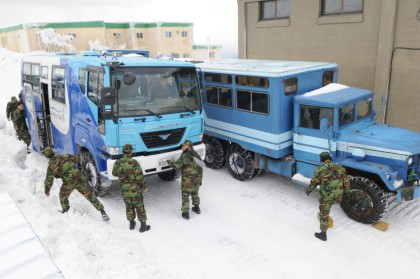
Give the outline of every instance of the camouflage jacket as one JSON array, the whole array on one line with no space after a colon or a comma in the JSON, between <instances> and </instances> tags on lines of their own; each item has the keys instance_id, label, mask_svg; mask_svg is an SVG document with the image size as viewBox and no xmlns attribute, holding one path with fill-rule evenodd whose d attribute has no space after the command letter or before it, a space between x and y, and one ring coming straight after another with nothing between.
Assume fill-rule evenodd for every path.
<instances>
[{"instance_id":1,"label":"camouflage jacket","mask_svg":"<svg viewBox=\"0 0 420 279\"><path fill-rule=\"evenodd\" d=\"M86 180L82 173L76 165L80 162L78 157L73 155L67 154L63 154L59 155L54 155L49 161L46 177L44 184L46 193L50 193L49 192L53 183L54 178L61 178L63 182L63 185L74 184L81 183Z\"/></svg>"},{"instance_id":2,"label":"camouflage jacket","mask_svg":"<svg viewBox=\"0 0 420 279\"><path fill-rule=\"evenodd\" d=\"M180 158L174 162L170 162L170 166L174 169L180 171L182 175L181 188L182 191L197 191L199 187L202 183L203 171L202 167L197 164L194 160L194 157L190 151L191 150L187 150L182 153Z\"/></svg>"},{"instance_id":3,"label":"camouflage jacket","mask_svg":"<svg viewBox=\"0 0 420 279\"><path fill-rule=\"evenodd\" d=\"M310 184L307 190L310 194L319 184L320 186L320 199L333 199L350 191L350 182L345 170L342 166L331 162L330 160L326 160L323 165L319 166L315 172Z\"/></svg>"},{"instance_id":4,"label":"camouflage jacket","mask_svg":"<svg viewBox=\"0 0 420 279\"><path fill-rule=\"evenodd\" d=\"M122 158L117 160L113 166L112 175L118 177L120 184L120 188L123 195L130 195L130 194L134 195L142 191L146 188L146 184L145 180L140 164L134 159L127 155L124 155Z\"/></svg>"},{"instance_id":5,"label":"camouflage jacket","mask_svg":"<svg viewBox=\"0 0 420 279\"><path fill-rule=\"evenodd\" d=\"M28 128L26 122L25 115L25 111L23 110L16 109L16 110L13 115L14 115L14 117L16 125L18 131L21 130L28 130Z\"/></svg>"},{"instance_id":6,"label":"camouflage jacket","mask_svg":"<svg viewBox=\"0 0 420 279\"><path fill-rule=\"evenodd\" d=\"M7 103L6 113L7 115L7 119L11 119L14 123L14 113L17 109L18 100L14 101L12 100Z\"/></svg>"}]
</instances>

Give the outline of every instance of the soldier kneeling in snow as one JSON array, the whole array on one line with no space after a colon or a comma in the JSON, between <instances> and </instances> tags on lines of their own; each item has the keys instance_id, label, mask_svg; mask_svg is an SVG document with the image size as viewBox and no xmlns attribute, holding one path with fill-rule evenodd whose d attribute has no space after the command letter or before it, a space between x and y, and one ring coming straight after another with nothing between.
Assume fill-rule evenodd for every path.
<instances>
[{"instance_id":1,"label":"soldier kneeling in snow","mask_svg":"<svg viewBox=\"0 0 420 279\"><path fill-rule=\"evenodd\" d=\"M102 214L103 220L108 221L109 219L108 215L104 212L104 207L87 185L87 181L82 172L75 165L80 163L79 158L75 156L68 154L55 155L54 151L49 146L42 151L43 155L50 159L49 161L46 178L44 183L45 189L45 193L48 197L50 194L50 190L52 186L54 178L61 178L63 182L59 193L59 197L62 208L62 213L66 212L70 209L68 198L73 191L73 190L77 190Z\"/></svg>"},{"instance_id":2,"label":"soldier kneeling in snow","mask_svg":"<svg viewBox=\"0 0 420 279\"><path fill-rule=\"evenodd\" d=\"M181 184L182 196L182 217L187 220L189 219L190 200L189 197L191 194L193 207L192 211L199 215L201 211L199 206L200 200L198 193L199 188L202 183L203 170L201 166L194 160L196 159L200 164L201 159L197 152L193 149L193 145L191 141L186 140L182 146L182 152L181 156L177 161L173 162L168 160L168 164L174 169L181 172L182 178Z\"/></svg>"}]
</instances>

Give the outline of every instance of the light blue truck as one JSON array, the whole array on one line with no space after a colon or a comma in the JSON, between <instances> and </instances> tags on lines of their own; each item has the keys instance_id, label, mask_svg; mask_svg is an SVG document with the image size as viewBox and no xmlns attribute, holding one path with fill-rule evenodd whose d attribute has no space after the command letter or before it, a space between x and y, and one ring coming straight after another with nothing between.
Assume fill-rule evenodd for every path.
<instances>
[{"instance_id":1,"label":"light blue truck","mask_svg":"<svg viewBox=\"0 0 420 279\"><path fill-rule=\"evenodd\" d=\"M227 60L217 62L199 63L203 88L203 105L205 114L204 142L206 146L206 165L214 169L222 168L226 164L233 177L239 180L248 180L258 175L263 170L289 177L300 186L306 187L315 170L320 164L319 154L327 150L332 156L334 161L345 167L351 179L351 194L348 202L343 202L341 206L347 215L354 220L368 224L377 223L385 215L389 193L396 193L398 202L412 200L420 197L420 134L413 131L375 123L376 116L372 105L373 95L371 91L337 84L337 64L327 63L249 60Z\"/></svg>"}]
</instances>

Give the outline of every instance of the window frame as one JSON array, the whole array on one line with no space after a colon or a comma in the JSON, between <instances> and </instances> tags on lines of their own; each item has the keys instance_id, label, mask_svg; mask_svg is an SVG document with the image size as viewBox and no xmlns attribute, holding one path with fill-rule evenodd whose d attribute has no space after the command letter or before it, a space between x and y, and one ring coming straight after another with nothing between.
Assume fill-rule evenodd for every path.
<instances>
[{"instance_id":1,"label":"window frame","mask_svg":"<svg viewBox=\"0 0 420 279\"><path fill-rule=\"evenodd\" d=\"M302 117L301 110L302 112L302 107L311 108L320 109L320 116L321 114L321 110L323 109L327 109L331 110L331 122L332 122L330 126L327 126L327 129L331 129L329 128L334 127L335 121L335 116L334 118L335 110L335 109L331 107L325 107L313 105L303 104L299 104L299 112L298 110L299 115L299 119L298 126L296 126L300 129L309 129L312 131L318 131L322 132L321 129L321 119L319 119L319 128L303 127L302 124Z\"/></svg>"},{"instance_id":2,"label":"window frame","mask_svg":"<svg viewBox=\"0 0 420 279\"><path fill-rule=\"evenodd\" d=\"M339 0L340 2L340 11L337 13L330 13L326 14L325 11L325 5L327 0L321 0L320 8L320 16L335 16L340 15L359 14L363 14L364 12L364 8L365 0L361 0L362 2L362 4L361 11L349 12L345 12L343 11L344 3L345 0Z\"/></svg>"},{"instance_id":3,"label":"window frame","mask_svg":"<svg viewBox=\"0 0 420 279\"><path fill-rule=\"evenodd\" d=\"M80 67L78 71L78 84L83 95L87 94L86 93L86 73L87 71L85 67ZM83 70L83 86L81 86L81 73Z\"/></svg>"},{"instance_id":4,"label":"window frame","mask_svg":"<svg viewBox=\"0 0 420 279\"><path fill-rule=\"evenodd\" d=\"M48 79L49 74L48 69L48 66L41 66L40 77L43 79ZM46 76L43 75L43 70L46 69L47 69L46 72Z\"/></svg>"},{"instance_id":5,"label":"window frame","mask_svg":"<svg viewBox=\"0 0 420 279\"><path fill-rule=\"evenodd\" d=\"M258 114L266 116L270 115L270 94L267 92L256 91L244 89L237 89L239 88L235 89L235 106L236 110L241 111ZM268 99L267 106L267 113L263 113L255 111L252 110L253 106L252 105L252 98L254 93L259 94L264 94L268 96L267 101ZM250 92L250 110L249 110L238 108L238 91Z\"/></svg>"},{"instance_id":6,"label":"window frame","mask_svg":"<svg viewBox=\"0 0 420 279\"><path fill-rule=\"evenodd\" d=\"M172 38L172 31L165 31L165 37L168 38Z\"/></svg>"},{"instance_id":7,"label":"window frame","mask_svg":"<svg viewBox=\"0 0 420 279\"><path fill-rule=\"evenodd\" d=\"M144 33L142 32L137 32L136 34L136 38L139 39L143 39L144 37Z\"/></svg>"},{"instance_id":8,"label":"window frame","mask_svg":"<svg viewBox=\"0 0 420 279\"><path fill-rule=\"evenodd\" d=\"M270 88L270 79L267 77L261 76L257 76L239 75L235 75L235 84L239 86L249 87L256 88L261 88L266 89ZM265 79L267 82L267 86L262 86L250 85L248 80L250 79L248 78L258 78ZM246 84L244 84L238 83L239 77L245 77L247 81L246 80Z\"/></svg>"},{"instance_id":9,"label":"window frame","mask_svg":"<svg viewBox=\"0 0 420 279\"><path fill-rule=\"evenodd\" d=\"M355 121L361 120L364 119L371 117L372 117L373 113L373 101L372 97L367 97L369 98L360 99L362 100L357 101L355 105L355 109L357 109L356 119ZM369 106L369 114L359 118L359 104L364 101L365 101L368 100L370 101Z\"/></svg>"},{"instance_id":10,"label":"window frame","mask_svg":"<svg viewBox=\"0 0 420 279\"><path fill-rule=\"evenodd\" d=\"M51 99L57 102L61 103L65 105L66 103L66 67L64 66L60 66L54 65L52 66L51 83L51 90L52 94L51 95ZM63 84L64 82L63 95L64 96L63 100L55 97L54 92L54 90L62 90L58 88L54 81L54 70L56 69L63 69L64 71L64 79Z\"/></svg>"},{"instance_id":11,"label":"window frame","mask_svg":"<svg viewBox=\"0 0 420 279\"><path fill-rule=\"evenodd\" d=\"M187 38L188 36L188 31L183 31L182 30L181 35L183 38Z\"/></svg>"},{"instance_id":12,"label":"window frame","mask_svg":"<svg viewBox=\"0 0 420 279\"><path fill-rule=\"evenodd\" d=\"M259 19L260 21L271 20L290 19L290 5L291 1L289 0L285 0L289 2L289 7L288 16L284 17L277 17L277 5L280 0L267 0L265 1L259 1ZM275 16L271 18L265 18L263 17L264 9L264 3L267 2L274 2L274 4Z\"/></svg>"},{"instance_id":13,"label":"window frame","mask_svg":"<svg viewBox=\"0 0 420 279\"><path fill-rule=\"evenodd\" d=\"M207 82L215 83L220 84L232 84L233 82L233 80L232 75L228 74L218 73L204 73L204 80ZM226 76L228 81L227 83L219 81L209 80L206 79L207 76L214 76L217 75L221 77L221 76L225 75Z\"/></svg>"},{"instance_id":14,"label":"window frame","mask_svg":"<svg viewBox=\"0 0 420 279\"><path fill-rule=\"evenodd\" d=\"M353 103L348 103L338 108L337 107L338 115L338 124L337 122L338 128L341 128L345 126L353 123L357 121L356 114L356 109L357 103L351 102ZM347 107L352 105L353 107L353 120L350 122L341 122L341 113L342 109L346 108Z\"/></svg>"},{"instance_id":15,"label":"window frame","mask_svg":"<svg viewBox=\"0 0 420 279\"><path fill-rule=\"evenodd\" d=\"M84 80L88 82L87 85L88 85L86 93L85 93L88 99L97 106L99 107L100 105L100 91L105 85L105 74L103 70L98 69L98 70L90 68L86 68L87 74L87 79ZM90 74L93 73L97 74L96 85L95 89L96 93L96 98L94 101L89 94L90 80ZM102 86L100 89L101 76L102 74Z\"/></svg>"},{"instance_id":16,"label":"window frame","mask_svg":"<svg viewBox=\"0 0 420 279\"><path fill-rule=\"evenodd\" d=\"M229 109L233 109L234 108L233 103L233 94L234 90L230 87L226 87L210 85L206 85L205 92L205 100L206 104L213 106L225 108ZM231 101L231 106L228 106L220 105L220 99L221 89L226 89L230 91ZM217 89L217 104L211 103L208 102L208 88L211 87Z\"/></svg>"},{"instance_id":17,"label":"window frame","mask_svg":"<svg viewBox=\"0 0 420 279\"><path fill-rule=\"evenodd\" d=\"M334 70L327 70L323 72L322 79L322 87L323 87L329 84L334 83ZM329 83L325 84L324 83L324 78L326 74L329 74L327 73L331 73L331 81Z\"/></svg>"},{"instance_id":18,"label":"window frame","mask_svg":"<svg viewBox=\"0 0 420 279\"><path fill-rule=\"evenodd\" d=\"M114 39L119 40L121 40L121 33L119 33L115 32L114 34L113 32Z\"/></svg>"}]
</instances>

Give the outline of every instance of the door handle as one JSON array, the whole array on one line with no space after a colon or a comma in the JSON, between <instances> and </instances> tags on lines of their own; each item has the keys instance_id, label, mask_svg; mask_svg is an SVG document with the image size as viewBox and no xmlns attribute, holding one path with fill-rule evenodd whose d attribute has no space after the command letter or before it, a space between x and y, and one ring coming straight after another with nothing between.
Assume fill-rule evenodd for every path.
<instances>
[{"instance_id":1,"label":"door handle","mask_svg":"<svg viewBox=\"0 0 420 279\"><path fill-rule=\"evenodd\" d=\"M86 121L90 123L91 121L91 119L90 118L86 118Z\"/></svg>"}]
</instances>

